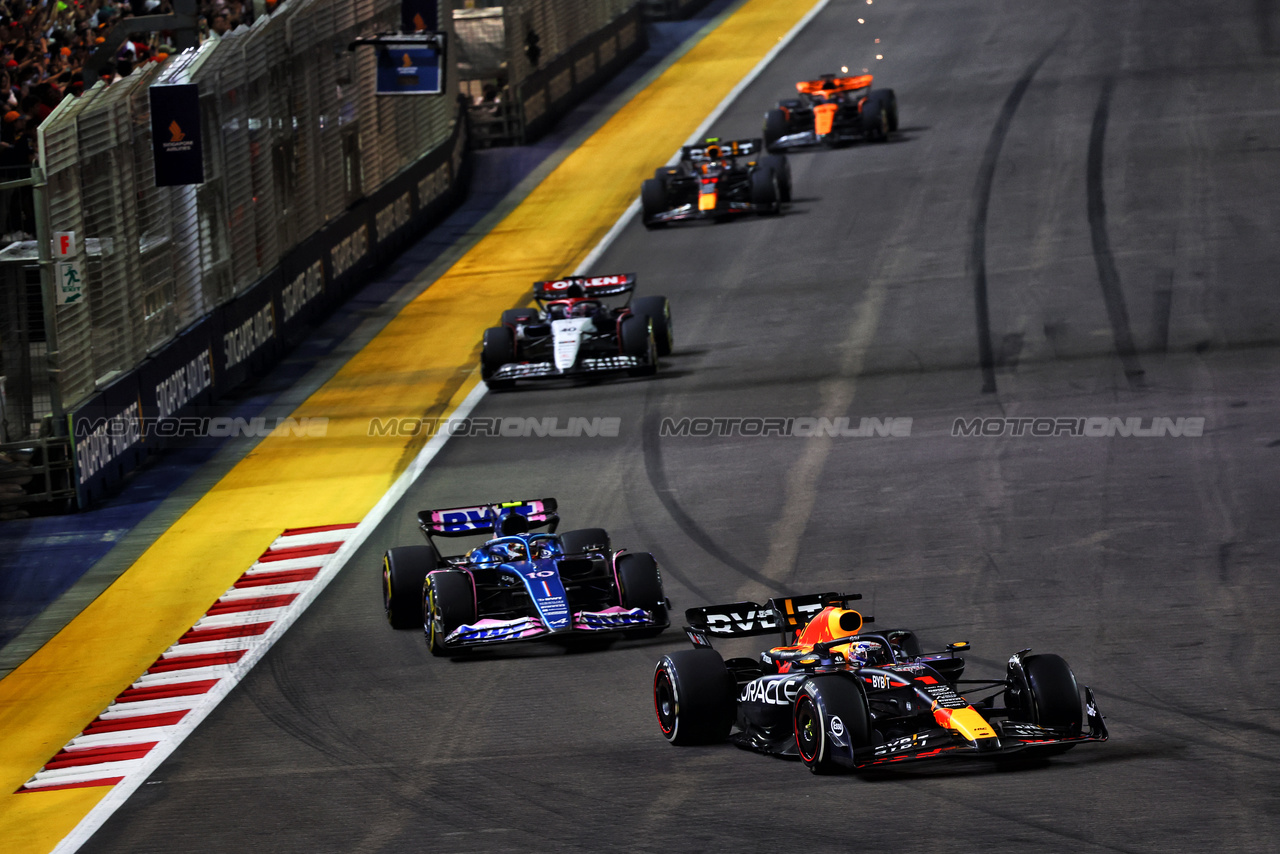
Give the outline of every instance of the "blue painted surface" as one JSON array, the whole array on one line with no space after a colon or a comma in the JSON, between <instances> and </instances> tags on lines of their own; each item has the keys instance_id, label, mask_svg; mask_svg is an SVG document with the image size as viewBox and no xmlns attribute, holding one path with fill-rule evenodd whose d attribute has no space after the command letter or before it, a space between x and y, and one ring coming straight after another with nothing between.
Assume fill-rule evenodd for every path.
<instances>
[{"instance_id":1,"label":"blue painted surface","mask_svg":"<svg viewBox=\"0 0 1280 854\"><path fill-rule=\"evenodd\" d=\"M647 72L732 1L716 0L688 21L649 24L650 49L564 118L549 133L532 145L476 151L471 189L465 202L446 220L409 248L303 341L270 372L206 414L248 418L260 414L356 329L358 325L472 228L540 164L613 99ZM81 513L0 522L0 647L7 643L29 622L70 587L117 543L217 453L223 442L203 439L199 444L169 449L151 458L130 476L120 493Z\"/></svg>"}]
</instances>

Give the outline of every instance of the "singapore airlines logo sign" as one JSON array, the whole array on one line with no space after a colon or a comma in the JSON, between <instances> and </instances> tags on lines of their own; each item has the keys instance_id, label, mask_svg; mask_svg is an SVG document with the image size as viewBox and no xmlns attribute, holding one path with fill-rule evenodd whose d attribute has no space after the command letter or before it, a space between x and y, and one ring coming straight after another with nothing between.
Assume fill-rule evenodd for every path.
<instances>
[{"instance_id":1,"label":"singapore airlines logo sign","mask_svg":"<svg viewBox=\"0 0 1280 854\"><path fill-rule=\"evenodd\" d=\"M160 143L165 153L180 153L192 151L194 143L182 129L178 122L174 120L169 124L168 129L170 135L169 139Z\"/></svg>"}]
</instances>

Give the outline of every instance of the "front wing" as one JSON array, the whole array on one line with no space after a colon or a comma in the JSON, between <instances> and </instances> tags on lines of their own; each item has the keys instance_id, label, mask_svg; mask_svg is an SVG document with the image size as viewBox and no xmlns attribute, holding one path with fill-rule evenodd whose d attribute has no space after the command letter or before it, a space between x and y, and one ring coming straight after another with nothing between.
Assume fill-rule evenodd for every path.
<instances>
[{"instance_id":1,"label":"front wing","mask_svg":"<svg viewBox=\"0 0 1280 854\"><path fill-rule=\"evenodd\" d=\"M826 141L826 139L820 139L813 129L783 135L769 144L769 150L774 151L815 146ZM837 143L848 142L863 138L862 131L849 128L844 128L837 126L828 135L827 139L833 139Z\"/></svg>"},{"instance_id":2,"label":"front wing","mask_svg":"<svg viewBox=\"0 0 1280 854\"><path fill-rule=\"evenodd\" d=\"M471 624L464 624L453 631L443 640L446 648L484 646L553 637L596 635L645 628L666 628L670 622L659 622L654 612L639 608L625 609L617 605L600 611L575 610L569 629L552 632L537 615L505 620L482 618Z\"/></svg>"},{"instance_id":3,"label":"front wing","mask_svg":"<svg viewBox=\"0 0 1280 854\"><path fill-rule=\"evenodd\" d=\"M584 357L574 366L564 371L558 370L553 361L523 362L508 363L502 366L490 377L490 381L559 378L605 373L634 369L642 366L646 363L638 357L623 355L616 356Z\"/></svg>"},{"instance_id":4,"label":"front wing","mask_svg":"<svg viewBox=\"0 0 1280 854\"><path fill-rule=\"evenodd\" d=\"M858 770L936 758L967 758L990 759L1007 757L1025 750L1089 742L1106 742L1109 736L1103 717L1098 711L1092 690L1085 687L1087 732L1073 736L1029 723L1004 720L992 724L998 739L983 739L978 743L958 742L948 731L940 727L930 728L880 744L857 749L853 754L852 767Z\"/></svg>"},{"instance_id":5,"label":"front wing","mask_svg":"<svg viewBox=\"0 0 1280 854\"><path fill-rule=\"evenodd\" d=\"M773 205L759 205L747 202L733 202L723 203L712 210L703 211L698 209L697 205L690 203L656 214L647 220L651 223L663 223L694 220L715 219L726 216L774 213Z\"/></svg>"}]
</instances>

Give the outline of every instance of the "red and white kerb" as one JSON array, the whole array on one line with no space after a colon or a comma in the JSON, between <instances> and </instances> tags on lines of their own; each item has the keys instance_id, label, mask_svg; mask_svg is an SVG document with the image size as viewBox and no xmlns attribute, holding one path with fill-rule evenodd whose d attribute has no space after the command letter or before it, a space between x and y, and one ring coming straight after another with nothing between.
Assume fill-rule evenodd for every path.
<instances>
[{"instance_id":1,"label":"red and white kerb","mask_svg":"<svg viewBox=\"0 0 1280 854\"><path fill-rule=\"evenodd\" d=\"M290 606L308 589L354 531L355 523L286 530L192 627L76 737L68 743L17 791L34 792L97 786L114 786L143 765L147 754L177 732L192 709L216 702L239 678L218 686L235 672L243 659L264 643L266 633L290 610Z\"/></svg>"}]
</instances>

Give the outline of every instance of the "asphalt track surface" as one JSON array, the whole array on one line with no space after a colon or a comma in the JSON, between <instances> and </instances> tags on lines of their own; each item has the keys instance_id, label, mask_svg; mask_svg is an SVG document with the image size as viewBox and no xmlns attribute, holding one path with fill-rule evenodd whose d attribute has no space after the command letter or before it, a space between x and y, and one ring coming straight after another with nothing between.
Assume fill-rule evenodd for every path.
<instances>
[{"instance_id":1,"label":"asphalt track surface","mask_svg":"<svg viewBox=\"0 0 1280 854\"><path fill-rule=\"evenodd\" d=\"M516 851L805 850L1273 851L1280 832L1275 668L1280 437L1276 229L1280 221L1280 11L1271 2L853 2L834 0L739 99L714 129L726 137L756 134L762 111L797 79L845 65L870 68L900 95L903 131L894 142L792 156L796 200L783 217L649 232L633 222L598 262L597 272L636 271L643 293L669 296L676 315L677 349L656 378L488 395L473 416L619 417L618 438L453 439L351 565L234 692L85 847L83 851ZM1026 646L1062 654L1096 691L1113 739L1021 771L939 764L863 778L813 778L800 765L723 747L673 749L660 738L649 699L652 668L661 652L685 646L678 632L599 650L527 645L455 661L430 658L419 633L389 630L378 603L378 560L384 548L417 542L417 509L544 495L560 498L566 528L605 525L616 545L653 551L676 607L833 588L862 592L879 621L912 626L929 642L971 641L968 675L1000 675L1007 655ZM661 437L663 417L911 417L909 438ZM1204 417L1203 437L953 437L955 418Z\"/></svg>"}]
</instances>

